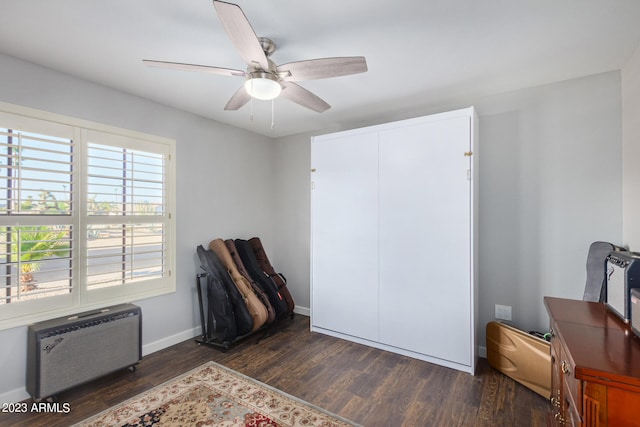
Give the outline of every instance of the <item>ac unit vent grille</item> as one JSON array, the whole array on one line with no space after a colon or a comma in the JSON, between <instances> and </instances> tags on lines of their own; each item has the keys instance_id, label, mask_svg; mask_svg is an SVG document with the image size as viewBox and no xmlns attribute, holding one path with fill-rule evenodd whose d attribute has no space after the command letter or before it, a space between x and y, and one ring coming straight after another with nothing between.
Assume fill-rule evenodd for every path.
<instances>
[{"instance_id":1,"label":"ac unit vent grille","mask_svg":"<svg viewBox=\"0 0 640 427\"><path fill-rule=\"evenodd\" d=\"M82 323L75 324L62 328L57 329L44 333L39 336L42 338L47 338L53 336L64 334L81 329L85 328L94 327L103 324L127 318L132 316L136 316L138 314L130 311L125 313L120 313L107 317L91 321L86 321ZM105 311L100 311L101 313Z\"/></svg>"}]
</instances>

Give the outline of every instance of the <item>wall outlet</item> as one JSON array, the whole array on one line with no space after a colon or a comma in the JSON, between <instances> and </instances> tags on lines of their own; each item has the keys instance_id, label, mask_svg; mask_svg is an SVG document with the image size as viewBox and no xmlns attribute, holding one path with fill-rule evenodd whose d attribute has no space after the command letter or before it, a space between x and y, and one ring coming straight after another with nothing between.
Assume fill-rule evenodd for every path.
<instances>
[{"instance_id":1,"label":"wall outlet","mask_svg":"<svg viewBox=\"0 0 640 427\"><path fill-rule=\"evenodd\" d=\"M497 319L511 321L512 319L512 307L510 306L500 305L496 304L495 307L495 318Z\"/></svg>"}]
</instances>

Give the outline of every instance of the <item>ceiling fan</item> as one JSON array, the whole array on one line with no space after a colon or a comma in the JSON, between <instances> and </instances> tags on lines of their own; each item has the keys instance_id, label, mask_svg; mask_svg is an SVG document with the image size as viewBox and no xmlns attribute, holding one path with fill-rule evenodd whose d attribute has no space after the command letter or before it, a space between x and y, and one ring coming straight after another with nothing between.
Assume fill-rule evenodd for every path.
<instances>
[{"instance_id":1,"label":"ceiling fan","mask_svg":"<svg viewBox=\"0 0 640 427\"><path fill-rule=\"evenodd\" d=\"M270 58L276 47L272 40L262 37L258 38L241 8L235 4L213 0L213 4L225 30L232 43L242 58L249 65L245 71L211 66L152 60L142 60L147 66L224 75L245 77L245 82L231 98L225 106L225 110L238 110L253 98L264 100L272 100L280 95L302 106L317 112L322 112L330 108L330 104L294 82L299 81L343 76L360 73L367 71L366 59L362 56L321 58L276 65Z\"/></svg>"}]
</instances>

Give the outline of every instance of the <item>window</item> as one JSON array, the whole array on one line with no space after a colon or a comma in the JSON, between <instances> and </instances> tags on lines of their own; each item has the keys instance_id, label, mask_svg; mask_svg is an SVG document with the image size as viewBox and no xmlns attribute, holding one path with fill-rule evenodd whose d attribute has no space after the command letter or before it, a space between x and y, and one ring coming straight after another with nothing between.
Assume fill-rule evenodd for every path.
<instances>
[{"instance_id":1,"label":"window","mask_svg":"<svg viewBox=\"0 0 640 427\"><path fill-rule=\"evenodd\" d=\"M174 268L174 161L175 141L165 139L0 103L0 327L8 327L80 311L175 291Z\"/></svg>"}]
</instances>

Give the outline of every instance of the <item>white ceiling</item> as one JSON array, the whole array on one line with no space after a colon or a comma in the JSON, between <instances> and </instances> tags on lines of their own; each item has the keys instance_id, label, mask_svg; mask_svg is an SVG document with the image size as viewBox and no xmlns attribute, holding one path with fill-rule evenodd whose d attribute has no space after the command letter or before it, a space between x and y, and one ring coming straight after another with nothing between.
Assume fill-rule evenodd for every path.
<instances>
[{"instance_id":1,"label":"white ceiling","mask_svg":"<svg viewBox=\"0 0 640 427\"><path fill-rule=\"evenodd\" d=\"M640 0L339 0L317 1L285 0L237 0L258 35L272 38L279 47L271 58L278 64L305 59L338 56L366 56L369 69L368 73L299 83L333 106L325 113L315 113L285 99L275 100L275 127L271 129L271 102L253 101L254 121L250 121L250 103L237 111L224 111L225 104L243 82L242 78L144 67L142 58L209 65L245 70L245 66L224 32L210 0L0 0L0 52L228 124L273 137L373 121L386 115L411 116L409 109L425 109L461 96L473 97L621 69L640 43Z\"/></svg>"}]
</instances>

